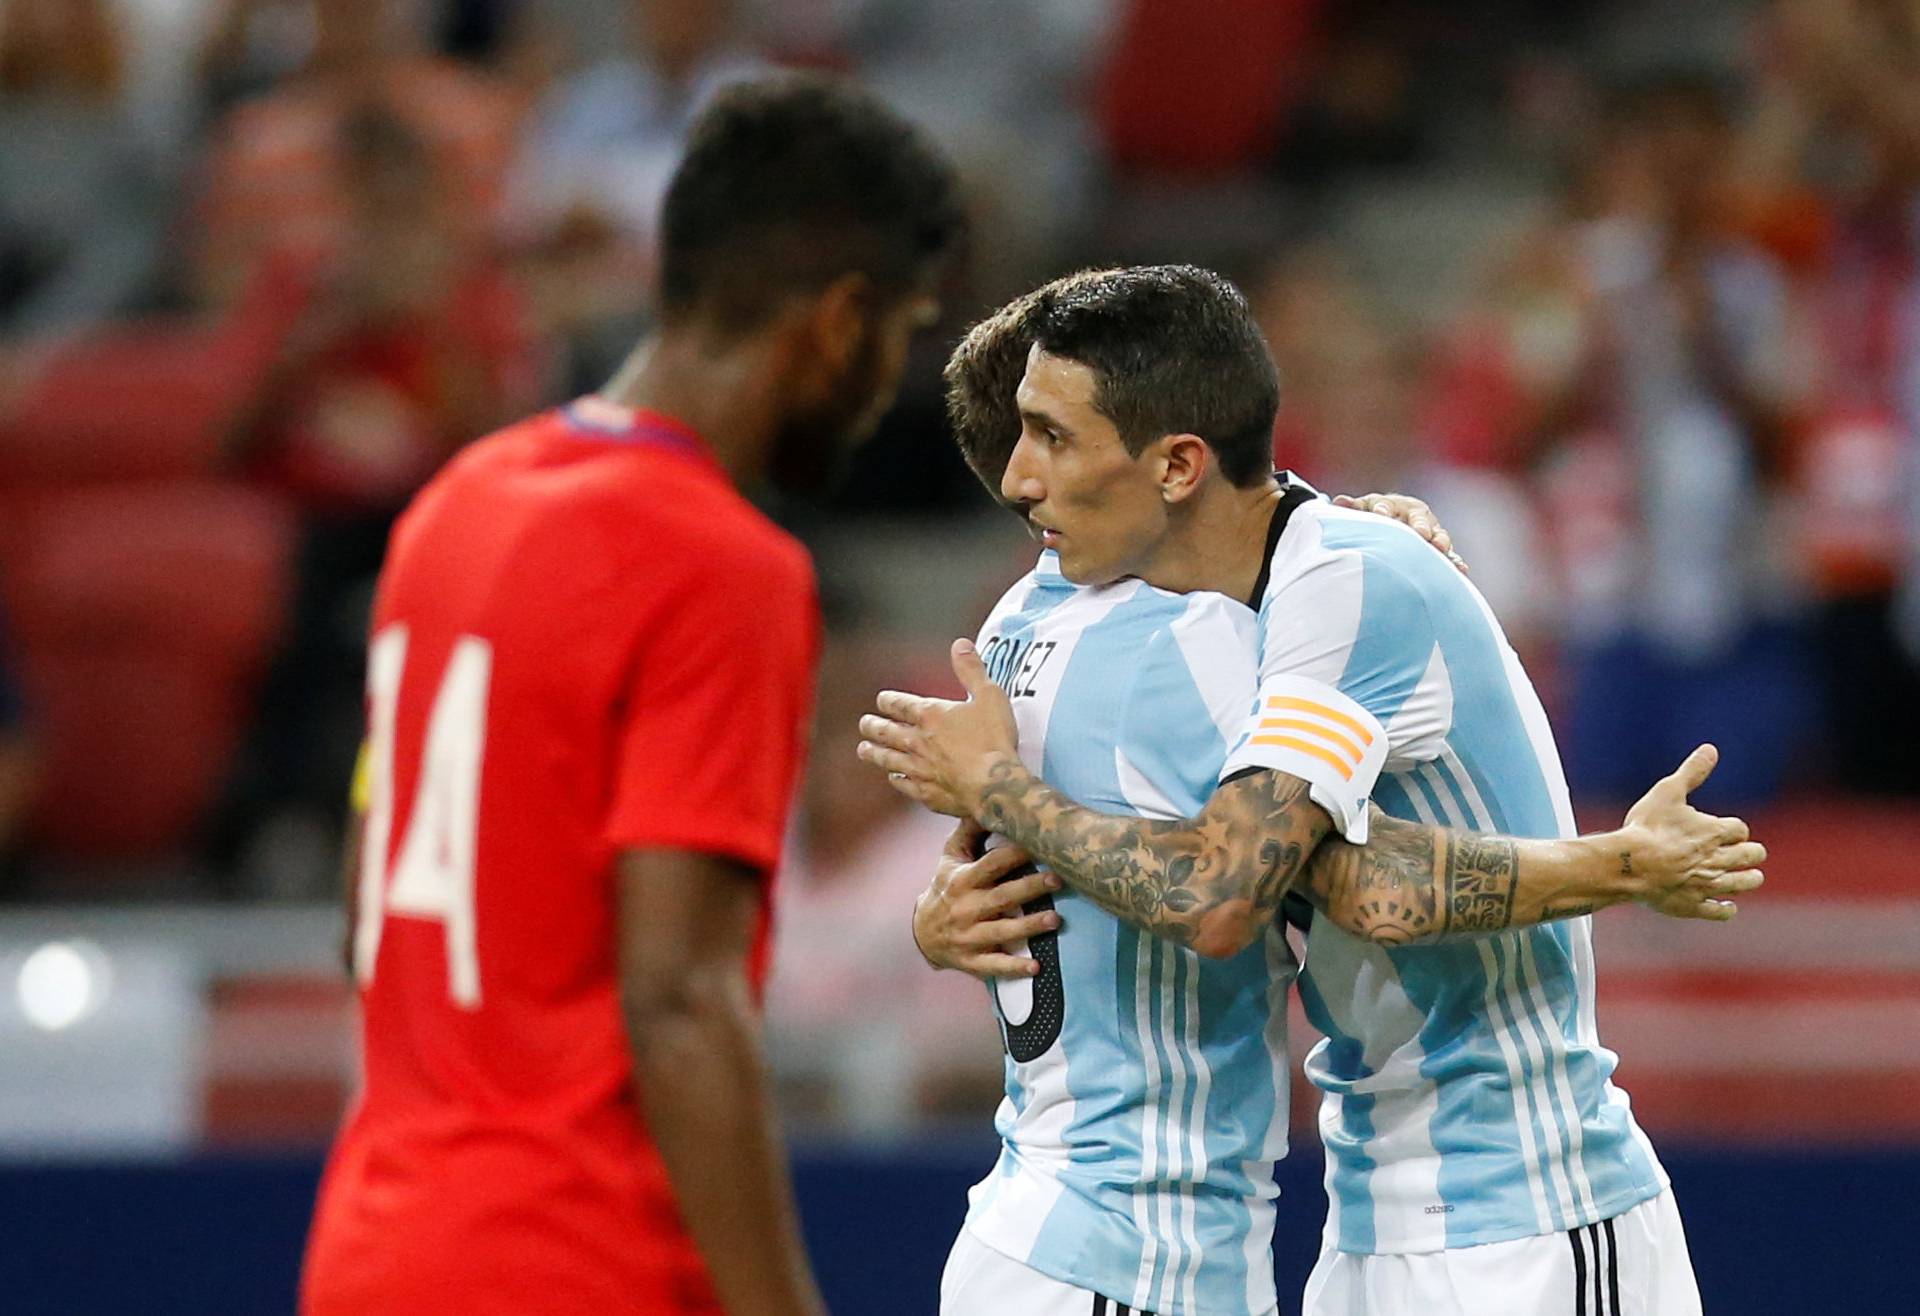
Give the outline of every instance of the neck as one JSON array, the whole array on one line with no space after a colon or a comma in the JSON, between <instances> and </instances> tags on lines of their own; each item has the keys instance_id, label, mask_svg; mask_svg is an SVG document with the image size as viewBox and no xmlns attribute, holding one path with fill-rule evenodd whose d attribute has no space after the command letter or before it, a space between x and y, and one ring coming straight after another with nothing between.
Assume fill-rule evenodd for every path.
<instances>
[{"instance_id":1,"label":"neck","mask_svg":"<svg viewBox=\"0 0 1920 1316\"><path fill-rule=\"evenodd\" d=\"M1251 593L1264 565L1269 525L1282 493L1278 482L1269 477L1252 487L1240 488L1220 479L1211 480L1176 512L1173 527L1139 575L1150 584L1174 592L1212 590L1244 602Z\"/></svg>"},{"instance_id":2,"label":"neck","mask_svg":"<svg viewBox=\"0 0 1920 1316\"><path fill-rule=\"evenodd\" d=\"M701 435L711 452L736 485L755 484L766 472L782 413L776 397L774 359L779 349L770 336L751 336L720 343L689 330L664 329L642 341L599 395L613 404L659 412L691 427Z\"/></svg>"}]
</instances>

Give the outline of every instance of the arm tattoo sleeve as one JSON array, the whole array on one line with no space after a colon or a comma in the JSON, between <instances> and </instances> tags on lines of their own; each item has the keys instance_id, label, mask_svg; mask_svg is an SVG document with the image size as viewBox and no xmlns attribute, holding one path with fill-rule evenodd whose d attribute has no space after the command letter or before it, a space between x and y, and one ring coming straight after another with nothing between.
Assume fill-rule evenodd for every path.
<instances>
[{"instance_id":1,"label":"arm tattoo sleeve","mask_svg":"<svg viewBox=\"0 0 1920 1316\"><path fill-rule=\"evenodd\" d=\"M1445 928L1449 909L1434 879L1437 856L1445 851L1445 836L1435 828L1399 821L1373 808L1369 820L1370 840L1364 848L1334 837L1321 845L1310 863L1303 894L1323 913L1348 931L1383 945L1401 945L1433 937Z\"/></svg>"},{"instance_id":2,"label":"arm tattoo sleeve","mask_svg":"<svg viewBox=\"0 0 1920 1316\"><path fill-rule=\"evenodd\" d=\"M1518 878L1518 856L1513 842L1500 838L1466 835L1449 836L1445 876L1447 931L1472 932L1497 931L1511 926Z\"/></svg>"},{"instance_id":3,"label":"arm tattoo sleeve","mask_svg":"<svg viewBox=\"0 0 1920 1316\"><path fill-rule=\"evenodd\" d=\"M1205 949L1233 929L1265 925L1331 825L1326 813L1309 799L1307 782L1276 772L1256 772L1222 786L1197 819L1171 821L1104 815L1075 804L1012 762L997 767L981 799L980 822L1019 844L1078 891L1127 922L1186 946Z\"/></svg>"},{"instance_id":4,"label":"arm tattoo sleeve","mask_svg":"<svg viewBox=\"0 0 1920 1316\"><path fill-rule=\"evenodd\" d=\"M1374 808L1370 810L1370 840L1364 849L1331 837L1312 855L1302 893L1339 927L1378 944L1389 946L1498 933L1514 927L1582 916L1611 901L1597 899L1583 875L1591 857L1554 841L1531 841L1450 831L1394 818Z\"/></svg>"},{"instance_id":5,"label":"arm tattoo sleeve","mask_svg":"<svg viewBox=\"0 0 1920 1316\"><path fill-rule=\"evenodd\" d=\"M1370 806L1370 840L1364 848L1330 836L1331 818L1309 798L1307 782L1278 772L1259 771L1223 784L1196 819L1171 821L1104 815L1076 804L1011 761L996 768L982 798L979 821L1022 846L1079 892L1132 925L1206 953L1231 953L1258 936L1295 883L1319 910L1348 932L1386 946L1497 933L1516 926L1576 917L1624 897L1607 895L1594 885L1591 854L1562 842L1467 834L1394 818Z\"/></svg>"}]
</instances>

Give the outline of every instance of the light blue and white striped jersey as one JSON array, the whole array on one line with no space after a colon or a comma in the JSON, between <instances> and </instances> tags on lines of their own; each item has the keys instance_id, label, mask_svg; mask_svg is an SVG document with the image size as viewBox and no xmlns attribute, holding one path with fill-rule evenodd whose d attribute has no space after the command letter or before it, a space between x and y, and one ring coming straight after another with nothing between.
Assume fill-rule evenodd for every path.
<instances>
[{"instance_id":1,"label":"light blue and white striped jersey","mask_svg":"<svg viewBox=\"0 0 1920 1316\"><path fill-rule=\"evenodd\" d=\"M1421 1252L1559 1232L1611 1217L1661 1192L1666 1176L1610 1076L1617 1062L1595 1032L1591 919L1582 918L1471 941L1394 949L1377 948L1318 918L1309 937L1301 990L1309 1018L1326 1036L1307 1059L1307 1075L1324 1093L1319 1123L1328 1155L1329 1243L1349 1253ZM1572 837L1574 825L1564 777L1544 711L1492 613L1476 590L1415 534L1398 524L1315 500L1298 504L1278 536L1261 605L1260 693L1222 774L1261 765L1303 777L1349 839L1364 842L1367 799L1394 817L1525 837Z\"/></svg>"},{"instance_id":2,"label":"light blue and white striped jersey","mask_svg":"<svg viewBox=\"0 0 1920 1316\"><path fill-rule=\"evenodd\" d=\"M995 1122L1004 1144L997 1167L971 1194L968 1227L983 1243L1060 1280L1159 1316L1270 1312L1276 1305L1270 1252L1276 1192L1272 1163L1284 1155L1287 1124L1286 996L1298 965L1278 928L1233 960L1213 961L1133 929L1069 890L1055 897L1063 928L1031 945L1042 974L993 986L1007 1048L1006 1095ZM1175 819L1197 813L1213 790L1231 738L1244 720L1254 684L1255 623L1251 610L1218 594L1170 595L1135 581L1083 590L1064 580L1050 552L989 616L978 641L988 671L1013 697L1024 763L1057 789L1099 811Z\"/></svg>"}]
</instances>

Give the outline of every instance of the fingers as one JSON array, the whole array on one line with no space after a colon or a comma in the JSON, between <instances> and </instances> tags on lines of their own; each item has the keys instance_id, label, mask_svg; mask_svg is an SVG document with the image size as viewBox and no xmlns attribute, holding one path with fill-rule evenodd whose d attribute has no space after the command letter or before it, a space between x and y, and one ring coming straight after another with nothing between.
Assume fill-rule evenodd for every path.
<instances>
[{"instance_id":1,"label":"fingers","mask_svg":"<svg viewBox=\"0 0 1920 1316\"><path fill-rule=\"evenodd\" d=\"M1725 846L1715 855L1716 865L1729 870L1757 869L1765 864L1767 857L1766 847L1758 842L1747 841L1735 845Z\"/></svg>"},{"instance_id":2,"label":"fingers","mask_svg":"<svg viewBox=\"0 0 1920 1316\"><path fill-rule=\"evenodd\" d=\"M1414 496L1394 493L1372 493L1355 498L1342 497L1334 499L1338 505L1381 515L1404 523L1443 551L1450 549L1452 541L1426 502Z\"/></svg>"},{"instance_id":3,"label":"fingers","mask_svg":"<svg viewBox=\"0 0 1920 1316\"><path fill-rule=\"evenodd\" d=\"M1028 915L982 923L969 930L964 936L967 941L980 947L1001 947L1038 937L1049 932L1057 931L1061 924L1061 918L1056 912L1049 910Z\"/></svg>"},{"instance_id":4,"label":"fingers","mask_svg":"<svg viewBox=\"0 0 1920 1316\"><path fill-rule=\"evenodd\" d=\"M951 662L955 674L971 698L984 696L997 688L989 677L983 662L972 641L962 638L954 641L951 647Z\"/></svg>"},{"instance_id":5,"label":"fingers","mask_svg":"<svg viewBox=\"0 0 1920 1316\"><path fill-rule=\"evenodd\" d=\"M984 855L955 871L951 884L955 890L983 891L991 889L997 892L1014 884L1003 881L1008 875L1017 871L1030 862L1024 850L1017 846L1008 845L988 850ZM996 899L993 908L1005 908L1005 902ZM1043 894L1047 888L1041 887L1034 895Z\"/></svg>"},{"instance_id":6,"label":"fingers","mask_svg":"<svg viewBox=\"0 0 1920 1316\"><path fill-rule=\"evenodd\" d=\"M1030 957L1013 955L1002 952L967 955L956 961L954 967L983 980L998 978L1018 979L1036 976L1040 970L1038 962Z\"/></svg>"},{"instance_id":7,"label":"fingers","mask_svg":"<svg viewBox=\"0 0 1920 1316\"><path fill-rule=\"evenodd\" d=\"M1449 532L1423 500L1404 494L1369 494L1359 497L1337 496L1332 500L1339 506L1368 512L1400 521L1419 534L1447 558L1462 575L1470 575L1469 566L1456 550Z\"/></svg>"},{"instance_id":8,"label":"fingers","mask_svg":"<svg viewBox=\"0 0 1920 1316\"><path fill-rule=\"evenodd\" d=\"M856 748L856 754L863 761L888 773L915 779L922 770L921 762L911 755L869 740L862 740Z\"/></svg>"},{"instance_id":9,"label":"fingers","mask_svg":"<svg viewBox=\"0 0 1920 1316\"><path fill-rule=\"evenodd\" d=\"M887 772L887 784L899 794L924 806L934 812L958 818L967 817L967 811L956 798L934 783L912 772L913 759L863 740L856 752L862 760Z\"/></svg>"},{"instance_id":10,"label":"fingers","mask_svg":"<svg viewBox=\"0 0 1920 1316\"><path fill-rule=\"evenodd\" d=\"M1703 744L1690 753L1674 772L1662 781L1659 785L1676 787L1683 796L1692 793L1707 781L1718 762L1718 749L1711 744Z\"/></svg>"},{"instance_id":11,"label":"fingers","mask_svg":"<svg viewBox=\"0 0 1920 1316\"><path fill-rule=\"evenodd\" d=\"M1746 822L1738 817L1727 817L1719 820L1722 825L1722 830L1719 838L1722 844L1729 845L1747 841L1751 833Z\"/></svg>"},{"instance_id":12,"label":"fingers","mask_svg":"<svg viewBox=\"0 0 1920 1316\"><path fill-rule=\"evenodd\" d=\"M859 730L865 739L894 750L910 754L919 748L920 732L914 727L874 714L862 715L859 721Z\"/></svg>"},{"instance_id":13,"label":"fingers","mask_svg":"<svg viewBox=\"0 0 1920 1316\"><path fill-rule=\"evenodd\" d=\"M1724 874L1708 883L1708 891L1715 897L1744 894L1758 889L1764 882L1764 875L1759 869L1745 869Z\"/></svg>"},{"instance_id":14,"label":"fingers","mask_svg":"<svg viewBox=\"0 0 1920 1316\"><path fill-rule=\"evenodd\" d=\"M1393 495L1396 505L1394 511L1390 513L1443 553L1450 552L1452 545L1450 537L1423 501L1409 496Z\"/></svg>"},{"instance_id":15,"label":"fingers","mask_svg":"<svg viewBox=\"0 0 1920 1316\"><path fill-rule=\"evenodd\" d=\"M982 917L1019 908L1029 902L1058 891L1061 885L1057 875L1035 872L1005 881L998 881L983 893Z\"/></svg>"},{"instance_id":16,"label":"fingers","mask_svg":"<svg viewBox=\"0 0 1920 1316\"><path fill-rule=\"evenodd\" d=\"M885 690L876 697L875 706L880 713L892 720L914 726L919 726L927 712L950 701L940 700L901 691Z\"/></svg>"},{"instance_id":17,"label":"fingers","mask_svg":"<svg viewBox=\"0 0 1920 1316\"><path fill-rule=\"evenodd\" d=\"M1726 922L1732 920L1738 912L1737 905L1733 901L1710 900L1704 902L1686 916L1693 918L1709 921Z\"/></svg>"},{"instance_id":18,"label":"fingers","mask_svg":"<svg viewBox=\"0 0 1920 1316\"><path fill-rule=\"evenodd\" d=\"M1025 890L1036 877L1046 879L1037 893L1060 888L1059 879L1050 873L1031 873L1008 882L1003 880L1031 865L1031 858L1022 847L1010 844L994 848L976 866L996 887L1018 887Z\"/></svg>"}]
</instances>

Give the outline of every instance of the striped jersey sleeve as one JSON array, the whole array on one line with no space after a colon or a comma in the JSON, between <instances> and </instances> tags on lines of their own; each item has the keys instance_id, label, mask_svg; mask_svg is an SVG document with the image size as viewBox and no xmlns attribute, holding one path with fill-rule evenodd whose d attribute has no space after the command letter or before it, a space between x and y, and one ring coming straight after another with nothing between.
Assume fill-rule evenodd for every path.
<instances>
[{"instance_id":1,"label":"striped jersey sleeve","mask_svg":"<svg viewBox=\"0 0 1920 1316\"><path fill-rule=\"evenodd\" d=\"M1276 549L1271 582L1259 612L1259 691L1222 770L1223 780L1251 769L1270 769L1302 779L1342 835L1357 845L1367 841L1367 806L1376 782L1387 763L1429 757L1445 739L1452 713L1444 682L1431 679L1436 656L1435 629L1425 600L1401 561L1409 554L1433 552L1411 532L1376 518L1378 526L1343 521L1364 516L1313 503L1296 514ZM1329 545L1324 530L1329 519L1342 518L1338 549Z\"/></svg>"}]
</instances>

